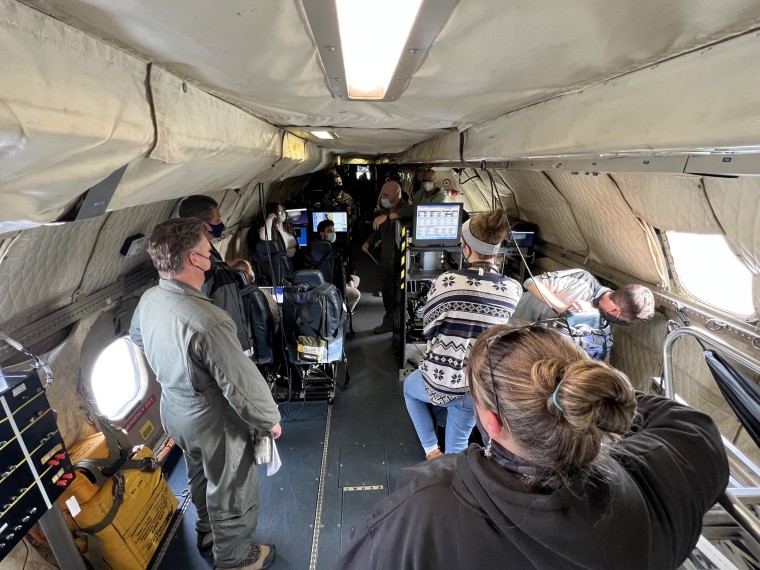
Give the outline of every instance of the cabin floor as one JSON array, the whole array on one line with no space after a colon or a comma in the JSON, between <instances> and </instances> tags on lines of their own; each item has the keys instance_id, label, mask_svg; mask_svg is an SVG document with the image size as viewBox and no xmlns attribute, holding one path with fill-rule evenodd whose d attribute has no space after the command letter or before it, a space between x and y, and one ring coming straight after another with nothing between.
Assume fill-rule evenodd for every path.
<instances>
[{"instance_id":1,"label":"cabin floor","mask_svg":"<svg viewBox=\"0 0 760 570\"><path fill-rule=\"evenodd\" d=\"M392 346L391 334L375 335L372 329L380 323L383 313L382 298L372 296L372 289L380 291L379 281L372 279L372 268L360 266L362 297L353 317L354 334L348 334L345 345L351 382L345 391L337 389L333 406L324 401L295 401L281 404L282 436L275 442L283 464L278 473L267 478L265 466L260 466L260 515L255 537L256 543L274 543L278 557L271 568L279 570L330 569L350 540L350 529L371 514L374 504L392 490L399 470L424 460L424 454L406 410ZM195 508L189 502L180 524L155 568L162 570L206 570L214 565L210 551L202 554L196 549ZM186 466L179 449L172 453L165 467L171 488L180 496L187 487ZM336 384L343 385L342 370Z\"/></svg>"}]
</instances>

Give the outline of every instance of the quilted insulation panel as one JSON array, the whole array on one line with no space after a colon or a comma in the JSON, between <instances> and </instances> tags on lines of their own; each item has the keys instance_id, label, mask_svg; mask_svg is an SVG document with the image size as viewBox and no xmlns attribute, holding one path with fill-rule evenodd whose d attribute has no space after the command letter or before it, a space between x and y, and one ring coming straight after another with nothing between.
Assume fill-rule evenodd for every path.
<instances>
[{"instance_id":1,"label":"quilted insulation panel","mask_svg":"<svg viewBox=\"0 0 760 570\"><path fill-rule=\"evenodd\" d=\"M556 245L566 250L584 254L588 251L588 247L579 227L574 222L573 214L567 201L557 190L543 172L527 171L514 171L498 170L499 175L515 195L515 199L520 217L538 225L538 236L545 241Z\"/></svg>"},{"instance_id":2,"label":"quilted insulation panel","mask_svg":"<svg viewBox=\"0 0 760 570\"><path fill-rule=\"evenodd\" d=\"M634 214L645 220L652 226L665 231L675 231L695 233L723 233L705 193L702 179L696 176L630 173L615 173L608 175L617 185Z\"/></svg>"},{"instance_id":3,"label":"quilted insulation panel","mask_svg":"<svg viewBox=\"0 0 760 570\"><path fill-rule=\"evenodd\" d=\"M24 231L13 242L0 262L0 290L4 292L0 299L0 322L18 319L33 320L35 309L41 308L47 311L67 304L81 283L88 261L98 239L101 228L106 221L106 216L55 226L42 226Z\"/></svg>"},{"instance_id":4,"label":"quilted insulation panel","mask_svg":"<svg viewBox=\"0 0 760 570\"><path fill-rule=\"evenodd\" d=\"M454 187L463 193L452 201L463 201L468 212L488 211L492 210L492 194L495 189L497 198L496 207L502 206L510 216L519 216L515 201L513 192L494 170L491 173L493 177L494 188L491 187L491 181L484 171L469 168L463 169L460 174L451 173ZM439 184L443 177L439 172L438 176Z\"/></svg>"},{"instance_id":5,"label":"quilted insulation panel","mask_svg":"<svg viewBox=\"0 0 760 570\"><path fill-rule=\"evenodd\" d=\"M169 217L174 206L175 201L166 201L158 203L119 210L111 213L100 231L96 245L87 265L83 279L78 292L86 295L97 291L115 282L119 276L128 274L141 266L151 266L151 261L145 251L129 257L121 255L120 250L127 237L137 234L149 235L155 225Z\"/></svg>"},{"instance_id":6,"label":"quilted insulation panel","mask_svg":"<svg viewBox=\"0 0 760 570\"><path fill-rule=\"evenodd\" d=\"M608 266L648 283L660 283L660 276L650 248L647 234L627 204L614 182L606 175L595 176L575 175L569 172L556 171L547 173L553 184L570 204L579 228L589 246L590 257Z\"/></svg>"}]
</instances>

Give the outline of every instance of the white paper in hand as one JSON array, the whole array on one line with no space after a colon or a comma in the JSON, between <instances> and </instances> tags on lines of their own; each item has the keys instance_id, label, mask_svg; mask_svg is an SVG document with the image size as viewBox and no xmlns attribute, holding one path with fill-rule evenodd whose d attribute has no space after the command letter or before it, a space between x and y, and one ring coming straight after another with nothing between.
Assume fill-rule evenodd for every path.
<instances>
[{"instance_id":1,"label":"white paper in hand","mask_svg":"<svg viewBox=\"0 0 760 570\"><path fill-rule=\"evenodd\" d=\"M276 442L272 439L272 457L271 461L267 465L267 476L271 476L278 472L281 465L280 457L277 449Z\"/></svg>"}]
</instances>

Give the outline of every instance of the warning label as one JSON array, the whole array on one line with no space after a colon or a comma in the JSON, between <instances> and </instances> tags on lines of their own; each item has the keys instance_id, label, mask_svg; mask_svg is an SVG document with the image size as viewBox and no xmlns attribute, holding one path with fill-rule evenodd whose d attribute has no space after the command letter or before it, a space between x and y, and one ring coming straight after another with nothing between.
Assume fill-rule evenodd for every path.
<instances>
[{"instance_id":1,"label":"warning label","mask_svg":"<svg viewBox=\"0 0 760 570\"><path fill-rule=\"evenodd\" d=\"M129 419L126 423L124 427L127 432L131 431L134 426L136 425L139 420L152 406L156 401L155 395L151 395L136 411Z\"/></svg>"}]
</instances>

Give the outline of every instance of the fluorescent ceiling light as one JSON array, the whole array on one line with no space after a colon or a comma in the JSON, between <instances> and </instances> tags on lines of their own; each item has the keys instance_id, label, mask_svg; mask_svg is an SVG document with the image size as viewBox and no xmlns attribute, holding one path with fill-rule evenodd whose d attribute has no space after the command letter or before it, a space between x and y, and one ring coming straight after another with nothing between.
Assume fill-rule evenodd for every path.
<instances>
[{"instance_id":1,"label":"fluorescent ceiling light","mask_svg":"<svg viewBox=\"0 0 760 570\"><path fill-rule=\"evenodd\" d=\"M324 130L315 130L310 133L320 139L329 140L335 139L336 138L331 132Z\"/></svg>"},{"instance_id":2,"label":"fluorescent ceiling light","mask_svg":"<svg viewBox=\"0 0 760 570\"><path fill-rule=\"evenodd\" d=\"M336 0L336 4L343 59L349 98L378 100L384 98L423 0L384 0L378 1Z\"/></svg>"},{"instance_id":3,"label":"fluorescent ceiling light","mask_svg":"<svg viewBox=\"0 0 760 570\"><path fill-rule=\"evenodd\" d=\"M459 0L301 0L314 38L330 91L336 99L352 99L376 101L392 101L398 99L425 58L429 48L449 19Z\"/></svg>"}]
</instances>

